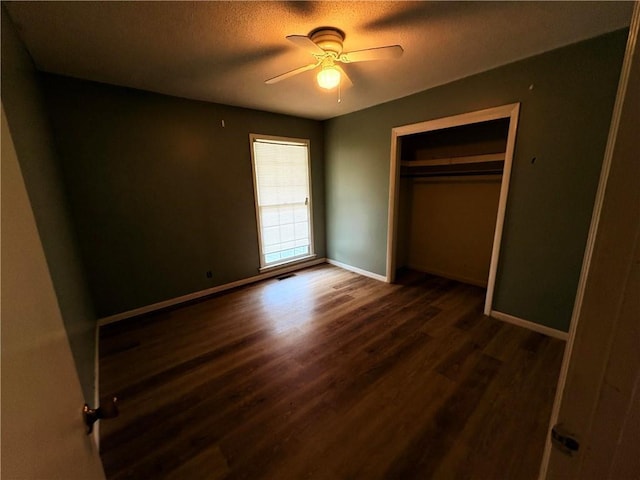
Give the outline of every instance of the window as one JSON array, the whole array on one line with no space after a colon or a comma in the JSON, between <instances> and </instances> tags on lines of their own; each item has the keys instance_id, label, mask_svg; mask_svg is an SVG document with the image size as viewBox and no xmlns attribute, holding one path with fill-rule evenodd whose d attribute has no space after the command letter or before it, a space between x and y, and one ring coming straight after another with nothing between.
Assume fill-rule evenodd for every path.
<instances>
[{"instance_id":1,"label":"window","mask_svg":"<svg viewBox=\"0 0 640 480\"><path fill-rule=\"evenodd\" d=\"M311 202L309 165L309 140L254 135L250 135L257 220L259 235L260 259L262 269L313 256Z\"/></svg>"}]
</instances>

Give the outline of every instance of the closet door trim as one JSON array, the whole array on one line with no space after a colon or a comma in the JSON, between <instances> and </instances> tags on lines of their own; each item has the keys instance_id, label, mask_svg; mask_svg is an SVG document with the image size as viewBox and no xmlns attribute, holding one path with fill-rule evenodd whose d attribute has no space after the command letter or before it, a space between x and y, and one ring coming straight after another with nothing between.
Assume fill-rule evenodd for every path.
<instances>
[{"instance_id":1,"label":"closet door trim","mask_svg":"<svg viewBox=\"0 0 640 480\"><path fill-rule=\"evenodd\" d=\"M502 236L515 143L520 102L478 111L461 114L393 128L391 132L391 152L389 190L388 227L386 269L386 281L391 283L395 280L398 215L399 182L401 158L399 137L436 130L505 118L510 118L497 216L496 229L495 227L484 312L487 316L491 313Z\"/></svg>"}]
</instances>

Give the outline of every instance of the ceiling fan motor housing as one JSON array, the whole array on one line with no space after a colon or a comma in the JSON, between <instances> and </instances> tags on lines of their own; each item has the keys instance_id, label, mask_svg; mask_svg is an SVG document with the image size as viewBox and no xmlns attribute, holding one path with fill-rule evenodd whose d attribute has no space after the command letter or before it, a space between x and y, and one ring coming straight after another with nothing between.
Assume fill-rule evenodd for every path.
<instances>
[{"instance_id":1,"label":"ceiling fan motor housing","mask_svg":"<svg viewBox=\"0 0 640 480\"><path fill-rule=\"evenodd\" d=\"M337 56L341 54L343 47L343 41L346 35L340 30L333 27L321 27L314 30L309 34L309 38L322 49L328 52L332 52Z\"/></svg>"}]
</instances>

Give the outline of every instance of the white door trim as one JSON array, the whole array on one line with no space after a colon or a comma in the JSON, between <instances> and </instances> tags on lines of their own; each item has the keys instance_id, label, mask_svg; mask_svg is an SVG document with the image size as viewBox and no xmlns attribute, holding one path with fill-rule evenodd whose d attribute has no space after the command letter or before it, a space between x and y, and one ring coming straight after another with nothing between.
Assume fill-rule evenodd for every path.
<instances>
[{"instance_id":1,"label":"white door trim","mask_svg":"<svg viewBox=\"0 0 640 480\"><path fill-rule=\"evenodd\" d=\"M461 114L413 124L392 128L391 137L391 153L389 187L388 222L386 269L386 281L390 283L394 281L395 274L399 185L400 161L400 151L398 138L407 135L504 118L510 118L504 165L491 258L484 312L488 316L492 309L495 284L498 263L503 229L515 143L520 102L478 111Z\"/></svg>"}]
</instances>

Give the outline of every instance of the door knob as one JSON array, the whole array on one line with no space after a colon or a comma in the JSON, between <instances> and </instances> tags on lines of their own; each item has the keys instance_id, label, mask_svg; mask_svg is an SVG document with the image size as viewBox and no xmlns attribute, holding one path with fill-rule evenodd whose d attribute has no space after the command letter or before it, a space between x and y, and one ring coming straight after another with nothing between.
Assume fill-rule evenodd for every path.
<instances>
[{"instance_id":1,"label":"door knob","mask_svg":"<svg viewBox=\"0 0 640 480\"><path fill-rule=\"evenodd\" d=\"M83 418L87 428L87 435L91 434L93 430L93 424L100 419L105 419L117 417L119 414L118 405L118 400L116 396L110 398L102 405L94 409L90 408L88 404L85 403L83 410Z\"/></svg>"}]
</instances>

